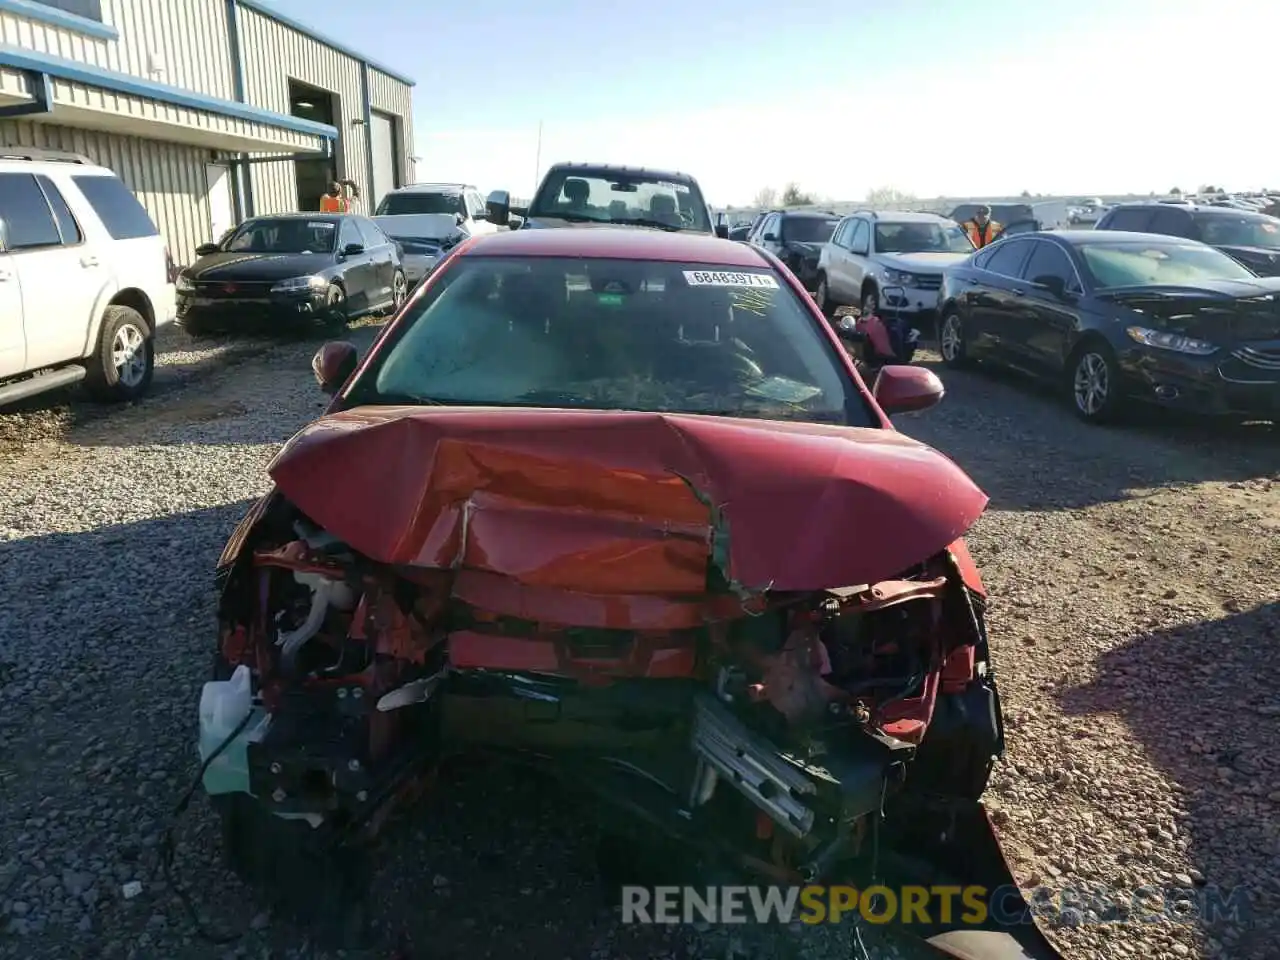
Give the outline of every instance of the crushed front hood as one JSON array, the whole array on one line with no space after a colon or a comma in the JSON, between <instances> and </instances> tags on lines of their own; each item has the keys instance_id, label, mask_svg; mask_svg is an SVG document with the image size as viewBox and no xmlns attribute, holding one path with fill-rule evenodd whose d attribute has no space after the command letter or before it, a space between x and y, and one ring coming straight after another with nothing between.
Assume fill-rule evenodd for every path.
<instances>
[{"instance_id":1,"label":"crushed front hood","mask_svg":"<svg viewBox=\"0 0 1280 960\"><path fill-rule=\"evenodd\" d=\"M887 268L910 271L923 269L940 271L966 260L970 253L927 252L884 254L880 259Z\"/></svg>"},{"instance_id":2,"label":"crushed front hood","mask_svg":"<svg viewBox=\"0 0 1280 960\"><path fill-rule=\"evenodd\" d=\"M1280 339L1280 278L1259 278L1255 280L1209 280L1190 285L1137 285L1100 290L1098 296L1121 304L1134 312L1151 318L1159 329L1229 345L1239 342L1270 341Z\"/></svg>"},{"instance_id":3,"label":"crushed front hood","mask_svg":"<svg viewBox=\"0 0 1280 960\"><path fill-rule=\"evenodd\" d=\"M401 214L373 216L373 220L389 237L434 240L443 240L460 231L456 214Z\"/></svg>"},{"instance_id":4,"label":"crushed front hood","mask_svg":"<svg viewBox=\"0 0 1280 960\"><path fill-rule=\"evenodd\" d=\"M312 520L369 558L389 564L470 570L510 578L523 585L594 594L700 595L706 592L708 560L739 590L801 591L877 582L924 560L958 540L982 513L989 499L958 466L938 452L892 430L650 413L494 408L365 407L326 416L301 431L281 451L268 469L280 492Z\"/></svg>"}]
</instances>

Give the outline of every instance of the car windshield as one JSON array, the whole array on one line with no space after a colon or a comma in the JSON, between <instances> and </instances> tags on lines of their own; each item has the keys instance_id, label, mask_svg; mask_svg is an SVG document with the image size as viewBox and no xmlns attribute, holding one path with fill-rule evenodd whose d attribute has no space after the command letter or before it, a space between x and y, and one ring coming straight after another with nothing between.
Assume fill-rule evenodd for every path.
<instances>
[{"instance_id":1,"label":"car windshield","mask_svg":"<svg viewBox=\"0 0 1280 960\"><path fill-rule=\"evenodd\" d=\"M241 225L226 242L224 248L227 252L294 254L333 253L337 234L337 222L332 220L311 220L300 218L250 220Z\"/></svg>"},{"instance_id":2,"label":"car windshield","mask_svg":"<svg viewBox=\"0 0 1280 960\"><path fill-rule=\"evenodd\" d=\"M829 241L840 221L838 218L802 217L795 216L783 218L781 227L783 241L822 243Z\"/></svg>"},{"instance_id":3,"label":"car windshield","mask_svg":"<svg viewBox=\"0 0 1280 960\"><path fill-rule=\"evenodd\" d=\"M911 222L907 223L878 223L875 227L875 250L880 253L918 253L923 252L970 253L975 249L964 231L957 225L932 222Z\"/></svg>"},{"instance_id":4,"label":"car windshield","mask_svg":"<svg viewBox=\"0 0 1280 960\"><path fill-rule=\"evenodd\" d=\"M878 426L814 313L774 272L764 269L732 271L706 264L600 259L467 257L458 258L406 313L383 352L353 386L348 401L355 404L408 403L653 411Z\"/></svg>"},{"instance_id":5,"label":"car windshield","mask_svg":"<svg viewBox=\"0 0 1280 960\"><path fill-rule=\"evenodd\" d=\"M656 226L673 230L686 230L713 233L707 206L696 184L661 180L661 175L602 170L561 169L548 174L529 209L529 216Z\"/></svg>"},{"instance_id":6,"label":"car windshield","mask_svg":"<svg viewBox=\"0 0 1280 960\"><path fill-rule=\"evenodd\" d=\"M1206 243L1217 246L1241 246L1280 249L1280 221L1247 216L1213 215L1198 218L1202 238Z\"/></svg>"},{"instance_id":7,"label":"car windshield","mask_svg":"<svg viewBox=\"0 0 1280 960\"><path fill-rule=\"evenodd\" d=\"M1104 288L1134 285L1161 284L1179 285L1219 279L1254 279L1255 275L1232 258L1208 246L1189 243L1125 243L1090 242L1080 245L1081 254L1097 286Z\"/></svg>"},{"instance_id":8,"label":"car windshield","mask_svg":"<svg viewBox=\"0 0 1280 960\"><path fill-rule=\"evenodd\" d=\"M393 193L385 195L375 212L376 216L467 213L462 194L456 191L440 191L433 192Z\"/></svg>"}]
</instances>

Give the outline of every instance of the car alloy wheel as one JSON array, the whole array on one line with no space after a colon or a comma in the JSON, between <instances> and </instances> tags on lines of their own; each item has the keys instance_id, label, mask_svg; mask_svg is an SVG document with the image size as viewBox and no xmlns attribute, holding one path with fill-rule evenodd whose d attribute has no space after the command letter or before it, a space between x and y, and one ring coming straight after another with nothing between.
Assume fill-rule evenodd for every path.
<instances>
[{"instance_id":1,"label":"car alloy wheel","mask_svg":"<svg viewBox=\"0 0 1280 960\"><path fill-rule=\"evenodd\" d=\"M862 301L862 316L868 316L877 315L879 307L877 291L870 289L864 295Z\"/></svg>"},{"instance_id":2,"label":"car alloy wheel","mask_svg":"<svg viewBox=\"0 0 1280 960\"><path fill-rule=\"evenodd\" d=\"M147 367L146 335L138 327L130 323L125 323L118 328L112 343L112 359L118 383L131 390L136 388L146 379Z\"/></svg>"},{"instance_id":3,"label":"car alloy wheel","mask_svg":"<svg viewBox=\"0 0 1280 960\"><path fill-rule=\"evenodd\" d=\"M1086 418L1095 419L1105 412L1109 403L1112 387L1108 360L1096 351L1086 351L1080 355L1075 368L1073 380L1073 392L1077 408Z\"/></svg>"},{"instance_id":4,"label":"car alloy wheel","mask_svg":"<svg viewBox=\"0 0 1280 960\"><path fill-rule=\"evenodd\" d=\"M393 311L398 311L405 301L407 297L408 288L406 278L402 272L397 271L393 280Z\"/></svg>"},{"instance_id":5,"label":"car alloy wheel","mask_svg":"<svg viewBox=\"0 0 1280 960\"><path fill-rule=\"evenodd\" d=\"M944 319L940 337L940 352L944 360L948 363L957 363L963 356L963 340L962 321L956 313L950 313Z\"/></svg>"}]
</instances>

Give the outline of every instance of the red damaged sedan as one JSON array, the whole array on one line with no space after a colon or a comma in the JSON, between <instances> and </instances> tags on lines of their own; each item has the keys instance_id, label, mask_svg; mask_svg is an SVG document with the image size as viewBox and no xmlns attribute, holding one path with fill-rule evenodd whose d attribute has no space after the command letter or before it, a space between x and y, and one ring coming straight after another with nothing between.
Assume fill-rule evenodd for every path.
<instances>
[{"instance_id":1,"label":"red damaged sedan","mask_svg":"<svg viewBox=\"0 0 1280 960\"><path fill-rule=\"evenodd\" d=\"M326 414L290 440L269 468L274 487L236 529L219 563L220 619L215 674L200 703L204 783L221 815L232 865L300 915L326 919L360 910L371 843L388 814L450 756L482 751L544 765L598 795L610 817L600 854L609 882L650 882L619 874L646 865L760 883L981 884L992 898L979 927L912 921L936 948L955 956L1056 957L1037 931L1001 857L979 799L1004 739L984 620L984 588L961 539L988 499L950 459L894 430L886 414L925 409L942 399L942 384L926 368L886 366L869 391L809 296L770 253L716 238L604 228L506 233L464 242L429 277L361 361L350 344L329 343L315 356L315 374L334 401Z\"/></svg>"}]
</instances>

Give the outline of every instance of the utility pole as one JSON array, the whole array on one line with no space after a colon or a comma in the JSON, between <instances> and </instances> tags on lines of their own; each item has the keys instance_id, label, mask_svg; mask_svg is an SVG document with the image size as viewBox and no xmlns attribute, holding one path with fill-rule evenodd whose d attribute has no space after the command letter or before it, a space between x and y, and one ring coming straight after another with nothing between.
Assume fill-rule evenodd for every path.
<instances>
[{"instance_id":1,"label":"utility pole","mask_svg":"<svg viewBox=\"0 0 1280 960\"><path fill-rule=\"evenodd\" d=\"M530 195L531 197L536 193L540 178L540 160L542 140L543 125L543 121L540 120L538 124L537 142L535 160L535 172L532 191Z\"/></svg>"}]
</instances>

